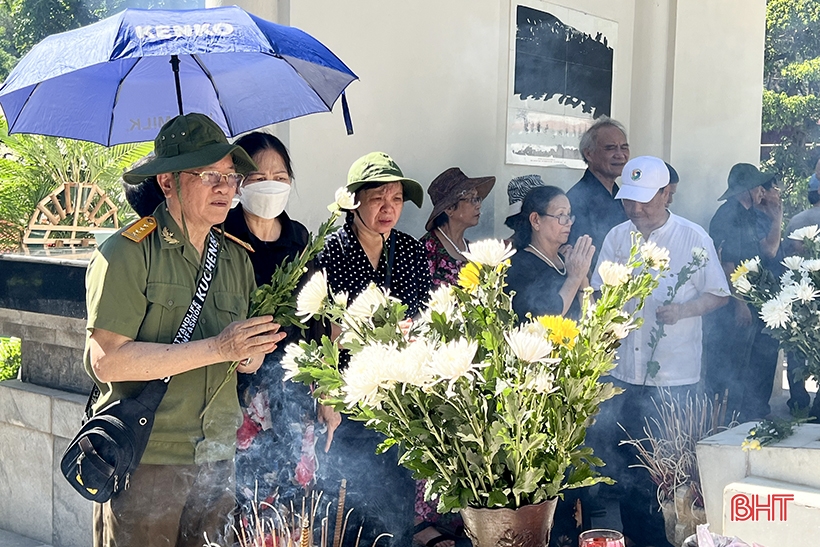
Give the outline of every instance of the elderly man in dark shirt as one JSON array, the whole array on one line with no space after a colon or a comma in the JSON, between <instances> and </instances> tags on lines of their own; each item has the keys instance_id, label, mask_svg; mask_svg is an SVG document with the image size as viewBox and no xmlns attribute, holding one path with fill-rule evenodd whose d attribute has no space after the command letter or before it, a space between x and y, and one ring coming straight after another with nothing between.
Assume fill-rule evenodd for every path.
<instances>
[{"instance_id":1,"label":"elderly man in dark shirt","mask_svg":"<svg viewBox=\"0 0 820 547\"><path fill-rule=\"evenodd\" d=\"M596 250L592 263L596 264L598 251L602 246L604 238L611 228L627 220L621 201L615 199L618 189L614 179L620 176L623 167L629 159L629 147L624 126L615 120L602 115L583 135L580 142L581 153L588 166L583 176L567 193L575 219L569 241L576 241L581 235L589 235Z\"/></svg>"},{"instance_id":2,"label":"elderly man in dark shirt","mask_svg":"<svg viewBox=\"0 0 820 547\"><path fill-rule=\"evenodd\" d=\"M772 343L756 311L740 299L734 299L732 303L706 316L704 326L707 391L722 396L728 390L728 415L735 411L739 412L741 421L766 417L770 410L768 403L771 394L776 368L776 342L772 353ZM728 277L742 261L758 257L765 263L773 260L778 252L782 219L782 204L779 199L765 199L774 179L774 175L762 173L753 165L740 162L731 169L728 180L728 190L719 198L726 201L716 212L711 221L709 231ZM761 211L768 219L768 223L761 222ZM765 223L767 231L760 229Z\"/></svg>"}]
</instances>

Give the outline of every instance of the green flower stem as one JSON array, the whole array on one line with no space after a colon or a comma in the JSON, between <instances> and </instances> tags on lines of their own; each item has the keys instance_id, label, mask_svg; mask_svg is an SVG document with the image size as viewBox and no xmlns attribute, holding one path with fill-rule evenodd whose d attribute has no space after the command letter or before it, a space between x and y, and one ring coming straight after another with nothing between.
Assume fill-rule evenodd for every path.
<instances>
[{"instance_id":1,"label":"green flower stem","mask_svg":"<svg viewBox=\"0 0 820 547\"><path fill-rule=\"evenodd\" d=\"M217 396L228 382L238 367L240 361L233 361L229 366L228 370L225 377L209 400L199 416L199 419L202 419L207 411L211 406L213 402Z\"/></svg>"}]
</instances>

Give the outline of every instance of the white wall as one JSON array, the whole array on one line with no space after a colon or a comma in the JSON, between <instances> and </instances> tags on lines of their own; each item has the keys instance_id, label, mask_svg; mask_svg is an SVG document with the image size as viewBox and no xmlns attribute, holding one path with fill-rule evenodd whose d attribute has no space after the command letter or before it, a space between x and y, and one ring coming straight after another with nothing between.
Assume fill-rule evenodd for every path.
<instances>
[{"instance_id":1,"label":"white wall","mask_svg":"<svg viewBox=\"0 0 820 547\"><path fill-rule=\"evenodd\" d=\"M345 179L348 167L358 156L380 149L392 155L408 176L415 178L426 188L436 175L451 166L460 166L468 176L496 175L496 187L484 206L482 223L467 236L509 235L503 223L507 207L506 184L512 177L536 171L548 182L567 189L582 175L580 170L505 165L505 151L511 0L237 0L238 4L261 15L305 30L327 45L361 78L347 89L355 134L346 137L339 104L331 114L318 114L279 125L274 131L288 142L294 160L298 186L288 207L292 215L314 229L326 214L324 207ZM633 156L648 154L660 156L674 164L683 178L673 209L698 222L707 225L732 163L757 159L760 123L765 0L552 0L557 4L618 22L619 28L615 54L612 115L628 127ZM406 208L399 228L419 237L431 206L428 201L420 213L412 204ZM208 0L209 6L218 4L227 0Z\"/></svg>"}]
</instances>

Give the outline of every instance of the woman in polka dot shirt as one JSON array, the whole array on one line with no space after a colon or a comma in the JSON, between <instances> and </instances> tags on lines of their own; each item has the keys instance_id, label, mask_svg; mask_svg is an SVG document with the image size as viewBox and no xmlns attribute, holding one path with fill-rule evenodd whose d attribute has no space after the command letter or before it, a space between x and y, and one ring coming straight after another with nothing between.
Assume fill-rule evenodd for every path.
<instances>
[{"instance_id":1,"label":"woman in polka dot shirt","mask_svg":"<svg viewBox=\"0 0 820 547\"><path fill-rule=\"evenodd\" d=\"M316 262L317 268L325 270L330 288L334 293L347 292L351 301L372 282L386 289L408 307L407 318L412 318L426 302L430 286L430 275L423 246L413 237L395 229L406 200L410 200L420 208L423 200L423 188L415 181L405 177L394 161L383 152L373 152L354 162L348 174L347 190L354 194L359 206L348 214L345 226L328 238ZM356 530L363 522L362 545L370 545L378 534L385 532L393 534L391 545L404 547L412 543L414 507L414 483L409 471L398 465L398 450L392 450L380 455L375 454L376 447L384 438L381 434L365 429L362 423L342 420L327 407L320 407L321 420L327 422L331 431L334 423L340 425L329 436L332 440L326 455L324 490L326 494L337 492L342 478L347 480L347 508L355 507L347 530Z\"/></svg>"}]
</instances>

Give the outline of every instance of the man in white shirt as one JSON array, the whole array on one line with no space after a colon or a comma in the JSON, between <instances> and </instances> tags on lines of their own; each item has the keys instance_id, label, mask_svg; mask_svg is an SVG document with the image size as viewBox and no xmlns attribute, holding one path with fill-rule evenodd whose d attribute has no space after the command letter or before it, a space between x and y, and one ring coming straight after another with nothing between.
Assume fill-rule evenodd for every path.
<instances>
[{"instance_id":1,"label":"man in white shirt","mask_svg":"<svg viewBox=\"0 0 820 547\"><path fill-rule=\"evenodd\" d=\"M622 200L628 220L612 228L605 238L598 260L598 266L604 261L627 263L634 233L639 233L643 242L650 242L669 251L669 271L646 301L642 311L643 325L625 338L618 350L617 366L611 372L615 385L624 389L626 393L611 400L608 408L603 408L590 441L600 445L602 434L607 434L609 447L601 446L601 455L610 455L613 468L603 472L630 486L620 489L621 515L625 534L639 545L665 545L662 518L659 526L648 526L647 520L658 516L647 511L655 495L646 470L641 469L637 478L626 466L639 463L631 452L621 447L620 454L614 454L614 444L627 437L614 422L620 423L633 438L643 438L644 419L656 415L652 399L659 392L654 386L669 388L674 396L694 392L700 378L702 345L701 316L725 304L730 294L726 279L711 238L700 226L670 212L667 207L671 191L670 174L666 164L659 158L643 156L631 160L623 167L621 188L615 198ZM682 269L693 263L693 253L701 257L702 266L698 267L678 291L669 304L670 291L677 283ZM654 353L650 345L651 330L663 323L666 336L660 340ZM594 289L600 289L602 281L597 268L590 283ZM661 366L654 375L647 364L652 360Z\"/></svg>"}]
</instances>

